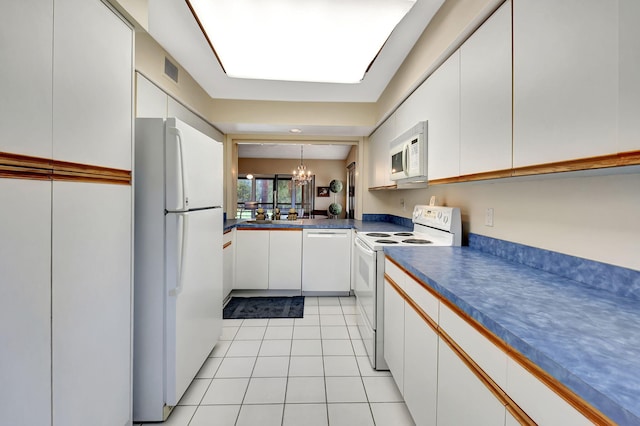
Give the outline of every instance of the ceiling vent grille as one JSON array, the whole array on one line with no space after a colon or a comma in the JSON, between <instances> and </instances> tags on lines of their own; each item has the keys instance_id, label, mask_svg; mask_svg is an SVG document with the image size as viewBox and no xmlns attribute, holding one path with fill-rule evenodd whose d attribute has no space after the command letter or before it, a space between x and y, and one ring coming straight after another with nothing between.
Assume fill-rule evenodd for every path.
<instances>
[{"instance_id":1,"label":"ceiling vent grille","mask_svg":"<svg viewBox=\"0 0 640 426\"><path fill-rule=\"evenodd\" d=\"M177 83L178 83L178 67L167 58L165 56L164 69L164 73L170 78Z\"/></svg>"}]
</instances>

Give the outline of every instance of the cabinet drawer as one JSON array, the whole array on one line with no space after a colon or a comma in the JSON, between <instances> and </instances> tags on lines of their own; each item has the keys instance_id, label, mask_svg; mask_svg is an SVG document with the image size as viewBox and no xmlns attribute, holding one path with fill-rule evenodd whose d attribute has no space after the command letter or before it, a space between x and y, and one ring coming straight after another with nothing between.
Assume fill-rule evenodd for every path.
<instances>
[{"instance_id":1,"label":"cabinet drawer","mask_svg":"<svg viewBox=\"0 0 640 426\"><path fill-rule=\"evenodd\" d=\"M404 289L408 296L435 322L438 323L439 319L439 303L438 299L413 278L405 275L404 285Z\"/></svg>"},{"instance_id":2,"label":"cabinet drawer","mask_svg":"<svg viewBox=\"0 0 640 426\"><path fill-rule=\"evenodd\" d=\"M385 259L385 274L389 276L400 288L404 289L404 283L406 274L395 264L388 259Z\"/></svg>"},{"instance_id":3,"label":"cabinet drawer","mask_svg":"<svg viewBox=\"0 0 640 426\"><path fill-rule=\"evenodd\" d=\"M440 326L472 359L504 390L506 386L507 368L507 356L502 350L497 347L448 307L442 304L440 308Z\"/></svg>"},{"instance_id":4,"label":"cabinet drawer","mask_svg":"<svg viewBox=\"0 0 640 426\"><path fill-rule=\"evenodd\" d=\"M569 425L591 425L592 423L557 394L540 381L512 359L509 359L507 366L507 376L508 378L506 390L510 397L537 423L542 425L546 424Z\"/></svg>"}]
</instances>

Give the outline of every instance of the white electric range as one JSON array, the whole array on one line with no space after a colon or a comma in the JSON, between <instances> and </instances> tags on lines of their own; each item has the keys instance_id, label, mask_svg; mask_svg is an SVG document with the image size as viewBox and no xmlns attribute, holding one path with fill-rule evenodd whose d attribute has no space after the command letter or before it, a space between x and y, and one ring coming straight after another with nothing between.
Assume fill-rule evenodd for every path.
<instances>
[{"instance_id":1,"label":"white electric range","mask_svg":"<svg viewBox=\"0 0 640 426\"><path fill-rule=\"evenodd\" d=\"M459 208L438 206L418 205L414 207L412 222L415 224L412 232L357 232L354 241L354 289L359 313L358 326L368 356L374 369L379 370L389 370L384 358L383 333L384 309L383 291L384 285L384 257L383 250L385 246L461 246L461 220Z\"/></svg>"}]
</instances>

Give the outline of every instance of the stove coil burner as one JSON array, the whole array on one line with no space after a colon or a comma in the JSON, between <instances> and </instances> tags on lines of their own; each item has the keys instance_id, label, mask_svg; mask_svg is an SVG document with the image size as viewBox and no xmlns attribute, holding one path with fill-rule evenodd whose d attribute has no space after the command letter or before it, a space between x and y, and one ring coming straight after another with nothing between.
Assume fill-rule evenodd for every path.
<instances>
[{"instance_id":1,"label":"stove coil burner","mask_svg":"<svg viewBox=\"0 0 640 426\"><path fill-rule=\"evenodd\" d=\"M398 244L398 241L385 239L379 239L381 240L376 240L376 243L387 244Z\"/></svg>"},{"instance_id":2,"label":"stove coil burner","mask_svg":"<svg viewBox=\"0 0 640 426\"><path fill-rule=\"evenodd\" d=\"M413 233L407 232L397 232L399 233L394 233L394 236L406 237L410 237L414 235Z\"/></svg>"},{"instance_id":3,"label":"stove coil burner","mask_svg":"<svg viewBox=\"0 0 640 426\"><path fill-rule=\"evenodd\" d=\"M415 239L406 239L402 241L403 243L412 244L431 244L432 242L428 240L422 239L417 239L413 238Z\"/></svg>"},{"instance_id":4,"label":"stove coil burner","mask_svg":"<svg viewBox=\"0 0 640 426\"><path fill-rule=\"evenodd\" d=\"M383 238L390 237L391 235L386 233L373 232L365 234L367 236L379 238Z\"/></svg>"}]
</instances>

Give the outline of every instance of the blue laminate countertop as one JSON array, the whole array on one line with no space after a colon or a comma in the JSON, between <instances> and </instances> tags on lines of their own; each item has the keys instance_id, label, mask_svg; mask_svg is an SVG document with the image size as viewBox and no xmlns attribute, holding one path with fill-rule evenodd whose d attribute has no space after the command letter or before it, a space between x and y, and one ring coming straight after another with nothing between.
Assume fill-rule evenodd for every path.
<instances>
[{"instance_id":1,"label":"blue laminate countertop","mask_svg":"<svg viewBox=\"0 0 640 426\"><path fill-rule=\"evenodd\" d=\"M623 425L640 425L640 302L601 290L587 287L577 282L543 271L514 263L465 247L385 247L385 253L422 281L536 364L617 423Z\"/></svg>"},{"instance_id":2,"label":"blue laminate countertop","mask_svg":"<svg viewBox=\"0 0 640 426\"><path fill-rule=\"evenodd\" d=\"M394 223L374 221L364 221L349 219L305 219L289 222L285 220L268 223L249 223L245 220L230 219L224 222L224 232L233 228L271 228L275 229L282 228L324 229L354 229L360 232L384 231L389 232L402 232L411 231L412 228L399 225Z\"/></svg>"}]
</instances>

